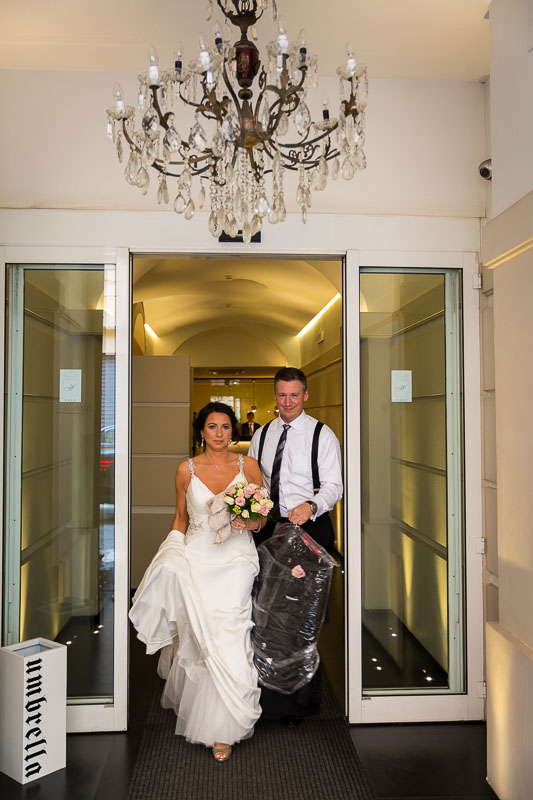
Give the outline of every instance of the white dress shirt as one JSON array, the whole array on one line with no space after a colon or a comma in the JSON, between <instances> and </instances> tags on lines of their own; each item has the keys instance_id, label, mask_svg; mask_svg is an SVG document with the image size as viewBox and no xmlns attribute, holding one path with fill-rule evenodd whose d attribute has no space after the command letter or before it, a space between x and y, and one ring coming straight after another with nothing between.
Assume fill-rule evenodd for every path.
<instances>
[{"instance_id":1,"label":"white dress shirt","mask_svg":"<svg viewBox=\"0 0 533 800\"><path fill-rule=\"evenodd\" d=\"M317 505L317 514L311 516L311 520L331 510L342 497L343 489L341 468L340 447L337 437L329 427L324 424L319 437L318 460L320 491L315 494L313 487L311 459L313 433L317 420L303 412L289 426L280 471L280 484L279 495L280 515L286 517L293 508L309 500L313 500ZM271 473L278 442L283 429L283 420L279 417L272 421L268 428L261 457L261 470L264 486L270 490ZM249 448L248 455L257 460L262 427L255 432Z\"/></svg>"}]
</instances>

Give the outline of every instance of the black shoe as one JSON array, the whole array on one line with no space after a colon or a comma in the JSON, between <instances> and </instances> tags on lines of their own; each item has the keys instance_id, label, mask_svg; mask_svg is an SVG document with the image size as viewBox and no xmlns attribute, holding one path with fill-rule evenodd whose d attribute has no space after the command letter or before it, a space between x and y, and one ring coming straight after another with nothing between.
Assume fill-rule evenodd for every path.
<instances>
[{"instance_id":1,"label":"black shoe","mask_svg":"<svg viewBox=\"0 0 533 800\"><path fill-rule=\"evenodd\" d=\"M286 715L281 718L281 723L287 726L292 727L299 725L303 720L303 716L291 715Z\"/></svg>"}]
</instances>

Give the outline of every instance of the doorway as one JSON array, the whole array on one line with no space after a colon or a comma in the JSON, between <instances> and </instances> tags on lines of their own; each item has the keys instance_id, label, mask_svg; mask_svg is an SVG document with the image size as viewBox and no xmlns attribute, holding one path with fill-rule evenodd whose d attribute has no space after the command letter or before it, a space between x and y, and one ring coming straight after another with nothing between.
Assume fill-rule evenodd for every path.
<instances>
[{"instance_id":1,"label":"doorway","mask_svg":"<svg viewBox=\"0 0 533 800\"><path fill-rule=\"evenodd\" d=\"M133 256L132 379L132 588L136 587L149 561L168 532L174 513L174 476L177 465L194 452L191 416L213 398L231 404L243 429L251 410L260 425L274 418L273 375L282 365L298 366L307 374L310 397L305 411L329 425L343 443L343 411L342 260L315 257L311 259L282 257L162 256ZM335 571L330 607L320 643L322 661L342 709L345 704L344 568ZM337 548L341 561L344 555L343 509L340 503L332 512ZM234 450L247 453L249 442L244 434Z\"/></svg>"}]
</instances>

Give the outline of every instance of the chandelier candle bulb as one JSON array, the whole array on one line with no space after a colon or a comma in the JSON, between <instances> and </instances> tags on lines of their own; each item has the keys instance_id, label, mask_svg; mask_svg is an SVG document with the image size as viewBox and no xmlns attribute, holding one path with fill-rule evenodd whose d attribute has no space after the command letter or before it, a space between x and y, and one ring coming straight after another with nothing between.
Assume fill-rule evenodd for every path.
<instances>
[{"instance_id":1,"label":"chandelier candle bulb","mask_svg":"<svg viewBox=\"0 0 533 800\"><path fill-rule=\"evenodd\" d=\"M149 60L149 66L148 75L151 86L157 86L159 83L159 63L158 54L156 48L152 45L150 49Z\"/></svg>"},{"instance_id":2,"label":"chandelier candle bulb","mask_svg":"<svg viewBox=\"0 0 533 800\"><path fill-rule=\"evenodd\" d=\"M124 149L128 155L124 178L147 194L152 170L157 174L157 202L169 203L169 180L175 212L190 220L209 194L209 231L218 238L222 230L234 236L239 222L245 242L267 222L274 224L286 220L284 180L287 174L297 174L296 200L304 222L311 204L311 190L324 191L328 175L350 179L367 165L363 148L368 85L366 68L356 61L351 45L347 44L345 62L336 70L340 86L338 113L323 96L321 115L314 121L309 110L308 87L318 87L318 59L309 49L303 29L292 41L283 21L279 20L274 41L268 42L264 62L255 43L257 24L269 8L277 21L276 0L210 0L206 9L210 18L216 8L223 15L224 25L216 21L209 47L202 35L196 57L189 63L184 61L182 43L178 41L170 69L160 69L156 48L151 46L148 70L139 76L138 110L125 104L121 87L114 85L114 106L107 110L107 135L115 144L119 161ZM178 108L180 104L195 111L191 130L184 130L184 119ZM201 182L200 195L196 205L191 196L193 182ZM233 25L239 33L231 37Z\"/></svg>"},{"instance_id":3,"label":"chandelier candle bulb","mask_svg":"<svg viewBox=\"0 0 533 800\"><path fill-rule=\"evenodd\" d=\"M123 94L122 89L119 83L115 83L113 91L116 102L116 109L117 115L122 115L125 111L125 104L123 98Z\"/></svg>"},{"instance_id":4,"label":"chandelier candle bulb","mask_svg":"<svg viewBox=\"0 0 533 800\"><path fill-rule=\"evenodd\" d=\"M299 47L300 63L306 63L307 50L304 30L302 29L299 35Z\"/></svg>"},{"instance_id":5,"label":"chandelier candle bulb","mask_svg":"<svg viewBox=\"0 0 533 800\"><path fill-rule=\"evenodd\" d=\"M177 80L181 75L183 63L183 46L181 40L177 45L174 56L174 66Z\"/></svg>"}]
</instances>

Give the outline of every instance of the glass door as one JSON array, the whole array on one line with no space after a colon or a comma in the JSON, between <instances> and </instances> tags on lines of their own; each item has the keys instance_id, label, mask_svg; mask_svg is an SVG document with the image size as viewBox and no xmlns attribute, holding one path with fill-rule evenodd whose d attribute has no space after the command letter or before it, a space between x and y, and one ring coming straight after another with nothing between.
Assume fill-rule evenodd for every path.
<instances>
[{"instance_id":1,"label":"glass door","mask_svg":"<svg viewBox=\"0 0 533 800\"><path fill-rule=\"evenodd\" d=\"M117 616L117 601L123 593L123 581L117 594L115 481L116 427L116 339L115 335L116 265L14 265L7 266L6 301L6 367L5 528L6 532L3 637L5 645L40 636L66 645L69 724L71 730L124 729L126 708L118 709L117 700L127 679L127 655L116 648L122 624Z\"/></svg>"},{"instance_id":2,"label":"glass door","mask_svg":"<svg viewBox=\"0 0 533 800\"><path fill-rule=\"evenodd\" d=\"M463 436L461 288L459 270L360 269L361 466L362 586L362 696L461 693L465 691L463 565Z\"/></svg>"}]
</instances>

